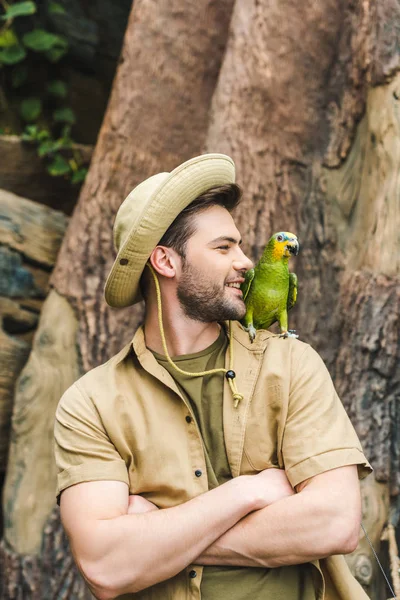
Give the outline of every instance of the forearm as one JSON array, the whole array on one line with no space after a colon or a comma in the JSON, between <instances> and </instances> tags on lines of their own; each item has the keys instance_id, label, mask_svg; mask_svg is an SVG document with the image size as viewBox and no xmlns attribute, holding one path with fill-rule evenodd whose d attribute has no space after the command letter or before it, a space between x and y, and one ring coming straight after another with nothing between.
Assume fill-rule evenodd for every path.
<instances>
[{"instance_id":1,"label":"forearm","mask_svg":"<svg viewBox=\"0 0 400 600\"><path fill-rule=\"evenodd\" d=\"M129 514L89 523L87 529L87 539L75 540L74 555L93 591L101 598L112 598L121 594L138 591L175 575L189 564L218 538L252 510L256 508L250 495L243 493L243 486L235 479L216 489L195 498L179 506L142 514Z\"/></svg>"},{"instance_id":2,"label":"forearm","mask_svg":"<svg viewBox=\"0 0 400 600\"><path fill-rule=\"evenodd\" d=\"M322 502L319 494L301 493L283 499L244 518L218 539L197 558L198 563L204 565L225 565L255 567L276 567L286 565L299 564L334 554L352 552L357 544L359 526L359 516L354 514L354 527L349 527L349 517L345 508L331 503Z\"/></svg>"}]
</instances>

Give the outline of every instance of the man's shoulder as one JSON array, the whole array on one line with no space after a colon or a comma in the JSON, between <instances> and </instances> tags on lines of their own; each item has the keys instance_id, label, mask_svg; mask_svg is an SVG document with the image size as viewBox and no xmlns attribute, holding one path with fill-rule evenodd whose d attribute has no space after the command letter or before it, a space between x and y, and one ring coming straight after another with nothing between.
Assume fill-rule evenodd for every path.
<instances>
[{"instance_id":1,"label":"man's shoulder","mask_svg":"<svg viewBox=\"0 0 400 600\"><path fill-rule=\"evenodd\" d=\"M262 381L271 380L285 386L290 386L300 379L305 380L319 376L328 381L328 371L324 361L320 355L310 344L299 339L289 337L285 338L268 330L258 330L254 342L250 341L248 334L238 322L231 326L235 342L234 348L236 364L241 364L246 357L252 354L257 357L257 361L261 366L260 375Z\"/></svg>"},{"instance_id":2,"label":"man's shoulder","mask_svg":"<svg viewBox=\"0 0 400 600\"><path fill-rule=\"evenodd\" d=\"M236 342L244 349L250 352L259 353L272 353L277 356L283 356L296 359L305 353L309 349L313 350L309 344L299 339L292 337L283 338L280 334L274 333L268 330L259 329L253 342L251 341L247 332L239 322L233 322L232 327L233 335Z\"/></svg>"},{"instance_id":3,"label":"man's shoulder","mask_svg":"<svg viewBox=\"0 0 400 600\"><path fill-rule=\"evenodd\" d=\"M91 369L81 376L71 385L66 389L61 398L60 403L65 404L84 401L88 401L93 398L100 398L109 394L115 387L115 378L119 365L123 364L132 351L132 342L129 342L116 354L103 363Z\"/></svg>"}]
</instances>

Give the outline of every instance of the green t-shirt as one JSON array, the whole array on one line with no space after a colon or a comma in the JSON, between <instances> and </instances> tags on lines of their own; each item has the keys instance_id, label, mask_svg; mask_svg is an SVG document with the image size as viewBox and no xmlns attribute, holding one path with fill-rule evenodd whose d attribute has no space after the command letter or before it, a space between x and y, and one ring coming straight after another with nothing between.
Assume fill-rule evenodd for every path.
<instances>
[{"instance_id":1,"label":"green t-shirt","mask_svg":"<svg viewBox=\"0 0 400 600\"><path fill-rule=\"evenodd\" d=\"M227 566L204 566L201 588L201 600L315 600L316 596L312 573L313 565L305 564L268 569L264 568L235 567ZM182 375L171 366L163 355L153 352L156 359L172 376L191 405L203 439L206 460L209 490L232 478L226 452L223 430L222 406L224 374L219 373L202 377L194 377ZM228 341L222 329L220 335L213 344L201 352L173 357L174 362L184 371L197 372L224 367Z\"/></svg>"}]
</instances>

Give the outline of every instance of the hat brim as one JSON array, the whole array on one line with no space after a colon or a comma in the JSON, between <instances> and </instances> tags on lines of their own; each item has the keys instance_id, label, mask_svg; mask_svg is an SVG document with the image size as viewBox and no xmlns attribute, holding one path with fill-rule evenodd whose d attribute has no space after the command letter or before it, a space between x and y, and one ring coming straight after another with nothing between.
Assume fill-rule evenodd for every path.
<instances>
[{"instance_id":1,"label":"hat brim","mask_svg":"<svg viewBox=\"0 0 400 600\"><path fill-rule=\"evenodd\" d=\"M125 241L120 249L107 279L105 287L105 300L111 307L120 308L134 304L142 299L139 286L140 278L151 253L169 227L181 211L200 195L214 186L223 185L235 182L235 167L231 158L222 154L206 154L194 158L182 164L172 171L168 176L152 194L148 200L140 219L135 223Z\"/></svg>"}]
</instances>

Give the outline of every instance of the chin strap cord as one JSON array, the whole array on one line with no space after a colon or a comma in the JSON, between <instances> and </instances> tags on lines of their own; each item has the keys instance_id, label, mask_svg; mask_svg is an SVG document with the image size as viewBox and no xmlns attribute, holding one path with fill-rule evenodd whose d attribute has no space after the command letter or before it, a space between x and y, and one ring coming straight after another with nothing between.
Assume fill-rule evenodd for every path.
<instances>
[{"instance_id":1,"label":"chin strap cord","mask_svg":"<svg viewBox=\"0 0 400 600\"><path fill-rule=\"evenodd\" d=\"M182 370L174 363L168 351L163 324L161 292L157 276L152 266L148 262L147 265L151 272L155 284L157 300L158 320L162 344L165 356L169 364L180 374L192 377L200 377L217 373L224 373L231 390L234 402L234 407L237 408L241 400L243 400L243 396L238 392L235 379L237 375L233 369L234 356L233 345L232 321L229 321L229 351L230 355L229 364L229 369L221 368L195 373Z\"/></svg>"}]
</instances>

